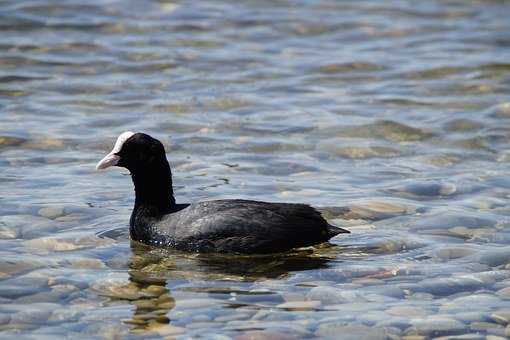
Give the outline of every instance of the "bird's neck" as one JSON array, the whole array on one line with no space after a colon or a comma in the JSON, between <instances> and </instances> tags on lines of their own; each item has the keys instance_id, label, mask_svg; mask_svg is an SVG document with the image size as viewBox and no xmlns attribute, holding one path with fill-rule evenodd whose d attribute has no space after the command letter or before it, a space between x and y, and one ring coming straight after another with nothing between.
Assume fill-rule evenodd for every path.
<instances>
[{"instance_id":1,"label":"bird's neck","mask_svg":"<svg viewBox=\"0 0 510 340\"><path fill-rule=\"evenodd\" d=\"M175 206L175 200L173 192L171 171L167 160L165 158L164 162L159 162L157 166L146 167L132 172L131 174L135 189L135 204L132 217L138 213L143 212L145 218L157 218L172 211Z\"/></svg>"}]
</instances>

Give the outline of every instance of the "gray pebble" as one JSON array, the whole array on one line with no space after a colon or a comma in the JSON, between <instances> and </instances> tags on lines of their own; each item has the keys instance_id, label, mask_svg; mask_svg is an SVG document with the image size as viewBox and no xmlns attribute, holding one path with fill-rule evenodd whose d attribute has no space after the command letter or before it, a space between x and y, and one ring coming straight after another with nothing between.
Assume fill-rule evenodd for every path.
<instances>
[{"instance_id":1,"label":"gray pebble","mask_svg":"<svg viewBox=\"0 0 510 340\"><path fill-rule=\"evenodd\" d=\"M411 327L405 331L408 334L418 334L430 336L436 336L453 334L462 332L466 330L466 325L461 322L454 319L450 317L444 316L431 316L426 318L421 318L411 319Z\"/></svg>"},{"instance_id":2,"label":"gray pebble","mask_svg":"<svg viewBox=\"0 0 510 340\"><path fill-rule=\"evenodd\" d=\"M64 214L64 207L62 206L50 206L42 208L38 211L39 216L41 216L50 219L54 219Z\"/></svg>"}]
</instances>

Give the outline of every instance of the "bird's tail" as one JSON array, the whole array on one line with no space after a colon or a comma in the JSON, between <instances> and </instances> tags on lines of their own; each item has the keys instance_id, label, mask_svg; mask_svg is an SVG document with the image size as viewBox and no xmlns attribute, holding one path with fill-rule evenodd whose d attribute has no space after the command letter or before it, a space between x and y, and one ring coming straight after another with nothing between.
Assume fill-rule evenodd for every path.
<instances>
[{"instance_id":1,"label":"bird's tail","mask_svg":"<svg viewBox=\"0 0 510 340\"><path fill-rule=\"evenodd\" d=\"M330 238L335 236L339 234L345 233L349 233L351 232L345 229L341 228L328 224L328 233L330 237Z\"/></svg>"}]
</instances>

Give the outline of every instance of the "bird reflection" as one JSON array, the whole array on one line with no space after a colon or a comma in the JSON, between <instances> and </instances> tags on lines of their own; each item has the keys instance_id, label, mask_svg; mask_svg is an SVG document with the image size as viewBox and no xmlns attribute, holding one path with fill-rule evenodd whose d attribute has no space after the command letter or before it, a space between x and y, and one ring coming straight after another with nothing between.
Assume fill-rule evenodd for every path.
<instances>
[{"instance_id":1,"label":"bird reflection","mask_svg":"<svg viewBox=\"0 0 510 340\"><path fill-rule=\"evenodd\" d=\"M315 269L325 268L338 252L337 247L326 244L320 247L308 248L286 253L260 256L243 256L231 254L195 254L149 247L135 242L131 242L131 256L128 264L129 282L122 289L135 292L133 295L116 293L112 298L129 300L135 307L132 317L123 321L134 326L131 331L139 333L161 329L174 329L169 316L171 311L178 303L172 295L170 289L175 286L189 283L191 288L198 282L228 281L230 290L233 282L240 282L247 283L265 279L286 278L291 272ZM211 298L216 298L215 293L207 288L199 288L197 292L209 294ZM229 308L237 308L240 304L223 301ZM228 290L221 293L229 294Z\"/></svg>"}]
</instances>

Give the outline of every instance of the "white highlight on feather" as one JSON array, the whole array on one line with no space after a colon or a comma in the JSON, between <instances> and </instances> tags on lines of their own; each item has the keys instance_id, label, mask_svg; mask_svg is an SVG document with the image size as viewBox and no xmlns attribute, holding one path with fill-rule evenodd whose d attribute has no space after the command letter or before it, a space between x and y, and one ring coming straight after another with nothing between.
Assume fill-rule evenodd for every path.
<instances>
[{"instance_id":1,"label":"white highlight on feather","mask_svg":"<svg viewBox=\"0 0 510 340\"><path fill-rule=\"evenodd\" d=\"M130 131L126 131L119 135L111 152L98 162L96 166L96 170L105 169L109 167L117 164L120 158L120 157L116 155L122 148L123 144L131 137L136 133Z\"/></svg>"}]
</instances>

